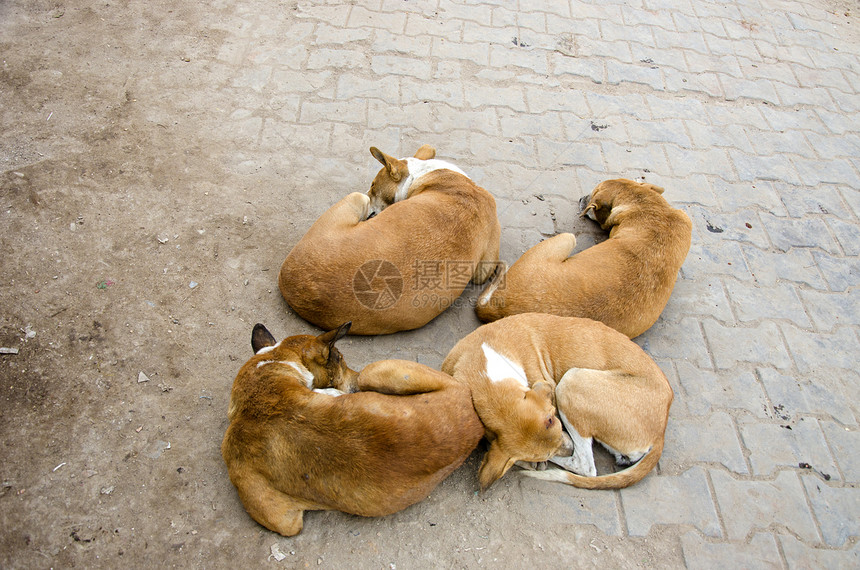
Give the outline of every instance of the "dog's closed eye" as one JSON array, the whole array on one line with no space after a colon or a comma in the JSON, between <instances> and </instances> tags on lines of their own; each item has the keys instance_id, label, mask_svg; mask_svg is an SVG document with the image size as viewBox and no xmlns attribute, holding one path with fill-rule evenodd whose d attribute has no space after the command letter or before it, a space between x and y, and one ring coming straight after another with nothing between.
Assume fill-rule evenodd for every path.
<instances>
[{"instance_id":1,"label":"dog's closed eye","mask_svg":"<svg viewBox=\"0 0 860 570\"><path fill-rule=\"evenodd\" d=\"M554 426L556 420L555 416L550 416L546 419L545 424L545 429L549 430L550 429Z\"/></svg>"}]
</instances>

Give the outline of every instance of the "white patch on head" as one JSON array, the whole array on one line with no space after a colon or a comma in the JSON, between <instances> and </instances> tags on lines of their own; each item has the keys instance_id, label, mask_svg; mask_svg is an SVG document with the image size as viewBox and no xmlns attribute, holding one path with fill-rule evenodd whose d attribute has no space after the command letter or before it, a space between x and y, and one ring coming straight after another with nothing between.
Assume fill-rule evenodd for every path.
<instances>
[{"instance_id":1,"label":"white patch on head","mask_svg":"<svg viewBox=\"0 0 860 570\"><path fill-rule=\"evenodd\" d=\"M445 169L453 171L467 177L466 173L456 166L445 161L437 159L423 160L412 157L401 159L406 162L409 174L406 178L399 183L394 199L394 203L400 201L406 198L412 185L418 181L423 176L437 170L441 170Z\"/></svg>"},{"instance_id":2,"label":"white patch on head","mask_svg":"<svg viewBox=\"0 0 860 570\"><path fill-rule=\"evenodd\" d=\"M510 359L498 353L486 343L482 343L482 348L486 361L486 374L490 381L495 383L510 379L517 381L521 386L524 391L529 390L529 384L526 375L522 366Z\"/></svg>"},{"instance_id":3,"label":"white patch on head","mask_svg":"<svg viewBox=\"0 0 860 570\"><path fill-rule=\"evenodd\" d=\"M337 397L345 394L346 393L335 388L321 388L312 390L316 393Z\"/></svg>"},{"instance_id":4,"label":"white patch on head","mask_svg":"<svg viewBox=\"0 0 860 570\"><path fill-rule=\"evenodd\" d=\"M291 361L282 361L266 360L257 363L256 367L259 368L265 365L274 364L279 364L289 366L299 373L308 388L312 388L314 377L310 371L302 365Z\"/></svg>"},{"instance_id":5,"label":"white patch on head","mask_svg":"<svg viewBox=\"0 0 860 570\"><path fill-rule=\"evenodd\" d=\"M594 461L592 445L592 438L583 438L566 417L564 413L559 409L559 415L565 427L573 442L573 454L569 457L554 457L550 459L551 462L569 471L585 476L597 476L596 467Z\"/></svg>"}]
</instances>

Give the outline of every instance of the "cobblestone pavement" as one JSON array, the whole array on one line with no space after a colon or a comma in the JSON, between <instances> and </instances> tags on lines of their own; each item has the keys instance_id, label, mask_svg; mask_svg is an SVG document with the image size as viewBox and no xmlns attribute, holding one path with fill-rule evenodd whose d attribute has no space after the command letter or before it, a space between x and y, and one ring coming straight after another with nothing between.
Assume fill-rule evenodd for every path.
<instances>
[{"instance_id":1,"label":"cobblestone pavement","mask_svg":"<svg viewBox=\"0 0 860 570\"><path fill-rule=\"evenodd\" d=\"M2 225L2 345L21 351L0 357L3 402L0 567L167 565L217 567L241 563L333 567L595 567L847 568L860 566L860 375L860 39L858 2L823 0L497 0L385 0L185 3L163 0L148 2L0 3ZM476 494L477 453L424 503L384 519L360 519L336 513L308 513L302 535L286 540L255 525L241 508L218 456L231 380L249 352L250 327L261 320L279 337L314 330L290 312L277 292L276 273L286 253L322 211L350 191L366 189L378 166L367 150L372 145L401 157L428 143L495 195L502 229L502 258L512 264L527 248L560 231L575 231L583 248L603 238L577 211L577 199L607 177L643 179L666 187L665 197L694 220L692 248L659 323L636 340L662 367L676 391L658 470L627 490L590 492L509 475L483 495ZM383 337L347 339L342 350L354 368L388 356L438 365L455 342L478 325L471 308L478 291L469 289L460 302L422 330Z\"/></svg>"}]
</instances>

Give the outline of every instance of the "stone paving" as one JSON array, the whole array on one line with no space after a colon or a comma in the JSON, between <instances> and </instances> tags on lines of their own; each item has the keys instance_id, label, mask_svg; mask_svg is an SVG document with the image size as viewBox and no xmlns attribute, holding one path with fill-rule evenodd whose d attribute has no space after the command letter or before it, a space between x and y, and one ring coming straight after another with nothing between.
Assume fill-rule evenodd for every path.
<instances>
[{"instance_id":1,"label":"stone paving","mask_svg":"<svg viewBox=\"0 0 860 570\"><path fill-rule=\"evenodd\" d=\"M681 550L678 558L688 567L843 568L860 566L860 296L860 7L855 2L767 0L507 0L457 1L357 0L342 2L301 0L268 7L255 3L213 2L203 26L221 39L216 54L184 50L192 62L205 60L208 76L166 69L164 78L138 79L138 90L154 92L173 81L174 111L200 118L200 138L219 141L224 167L233 177L325 178L341 188L316 194L278 218L289 221L291 234L275 238L278 247L289 248L319 213L348 191L363 189L379 166L367 153L371 144L397 156L411 155L424 142L436 146L438 157L455 162L496 197L502 232L501 257L510 263L543 238L582 227L576 200L606 178L627 177L662 185L670 202L688 212L694 224L692 245L669 304L657 324L636 340L660 365L676 390L659 469L636 485L617 492L588 492L530 480L521 487L554 520L622 541L656 536ZM344 351L365 350L367 362L384 357L408 358L438 366L451 346L476 325L467 303L449 310L429 331L349 341ZM274 275L287 249L269 252L268 282L248 296L247 303L277 303ZM173 119L155 106L147 119L163 126ZM599 239L593 230L579 237L580 249ZM231 294L241 296L242 287L220 286Z\"/></svg>"},{"instance_id":2,"label":"stone paving","mask_svg":"<svg viewBox=\"0 0 860 570\"><path fill-rule=\"evenodd\" d=\"M675 528L687 567L845 567L857 565L860 510L858 405L860 202L860 48L854 14L826 2L752 0L728 2L642 0L589 2L560 0L513 2L419 3L384 0L343 5L298 4L292 35L306 40L253 54L256 65L234 86L262 90L271 82L297 87L288 128L330 138L334 154L363 153L370 142L408 154L422 142L436 145L441 156L456 161L496 196L503 230L502 255L510 263L537 240L571 228L578 197L609 176L643 179L665 186L667 199L686 210L694 222L693 245L661 321L636 341L661 364L676 390L659 473L624 491L589 493L590 508L569 514L583 524L596 524L608 535L644 536L659 524ZM237 118L236 127L265 135L271 126ZM227 60L243 52L238 48L222 55Z\"/></svg>"}]
</instances>

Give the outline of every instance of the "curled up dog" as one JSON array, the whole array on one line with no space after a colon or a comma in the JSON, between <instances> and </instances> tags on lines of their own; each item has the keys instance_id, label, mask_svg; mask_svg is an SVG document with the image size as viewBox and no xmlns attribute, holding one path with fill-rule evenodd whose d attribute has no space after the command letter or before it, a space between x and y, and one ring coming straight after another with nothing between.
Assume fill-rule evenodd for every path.
<instances>
[{"instance_id":1,"label":"curled up dog","mask_svg":"<svg viewBox=\"0 0 860 570\"><path fill-rule=\"evenodd\" d=\"M480 439L484 430L473 408L469 389L449 376L418 363L399 360L374 361L358 373L349 368L334 343L349 331L349 323L318 336L298 335L277 342L263 325L255 325L252 335L253 357L241 368L233 384L228 414L230 422L221 446L228 473L248 514L259 524L288 537L302 531L304 510L337 510L363 516L381 516L396 512L422 500L467 458Z\"/></svg>"}]
</instances>

